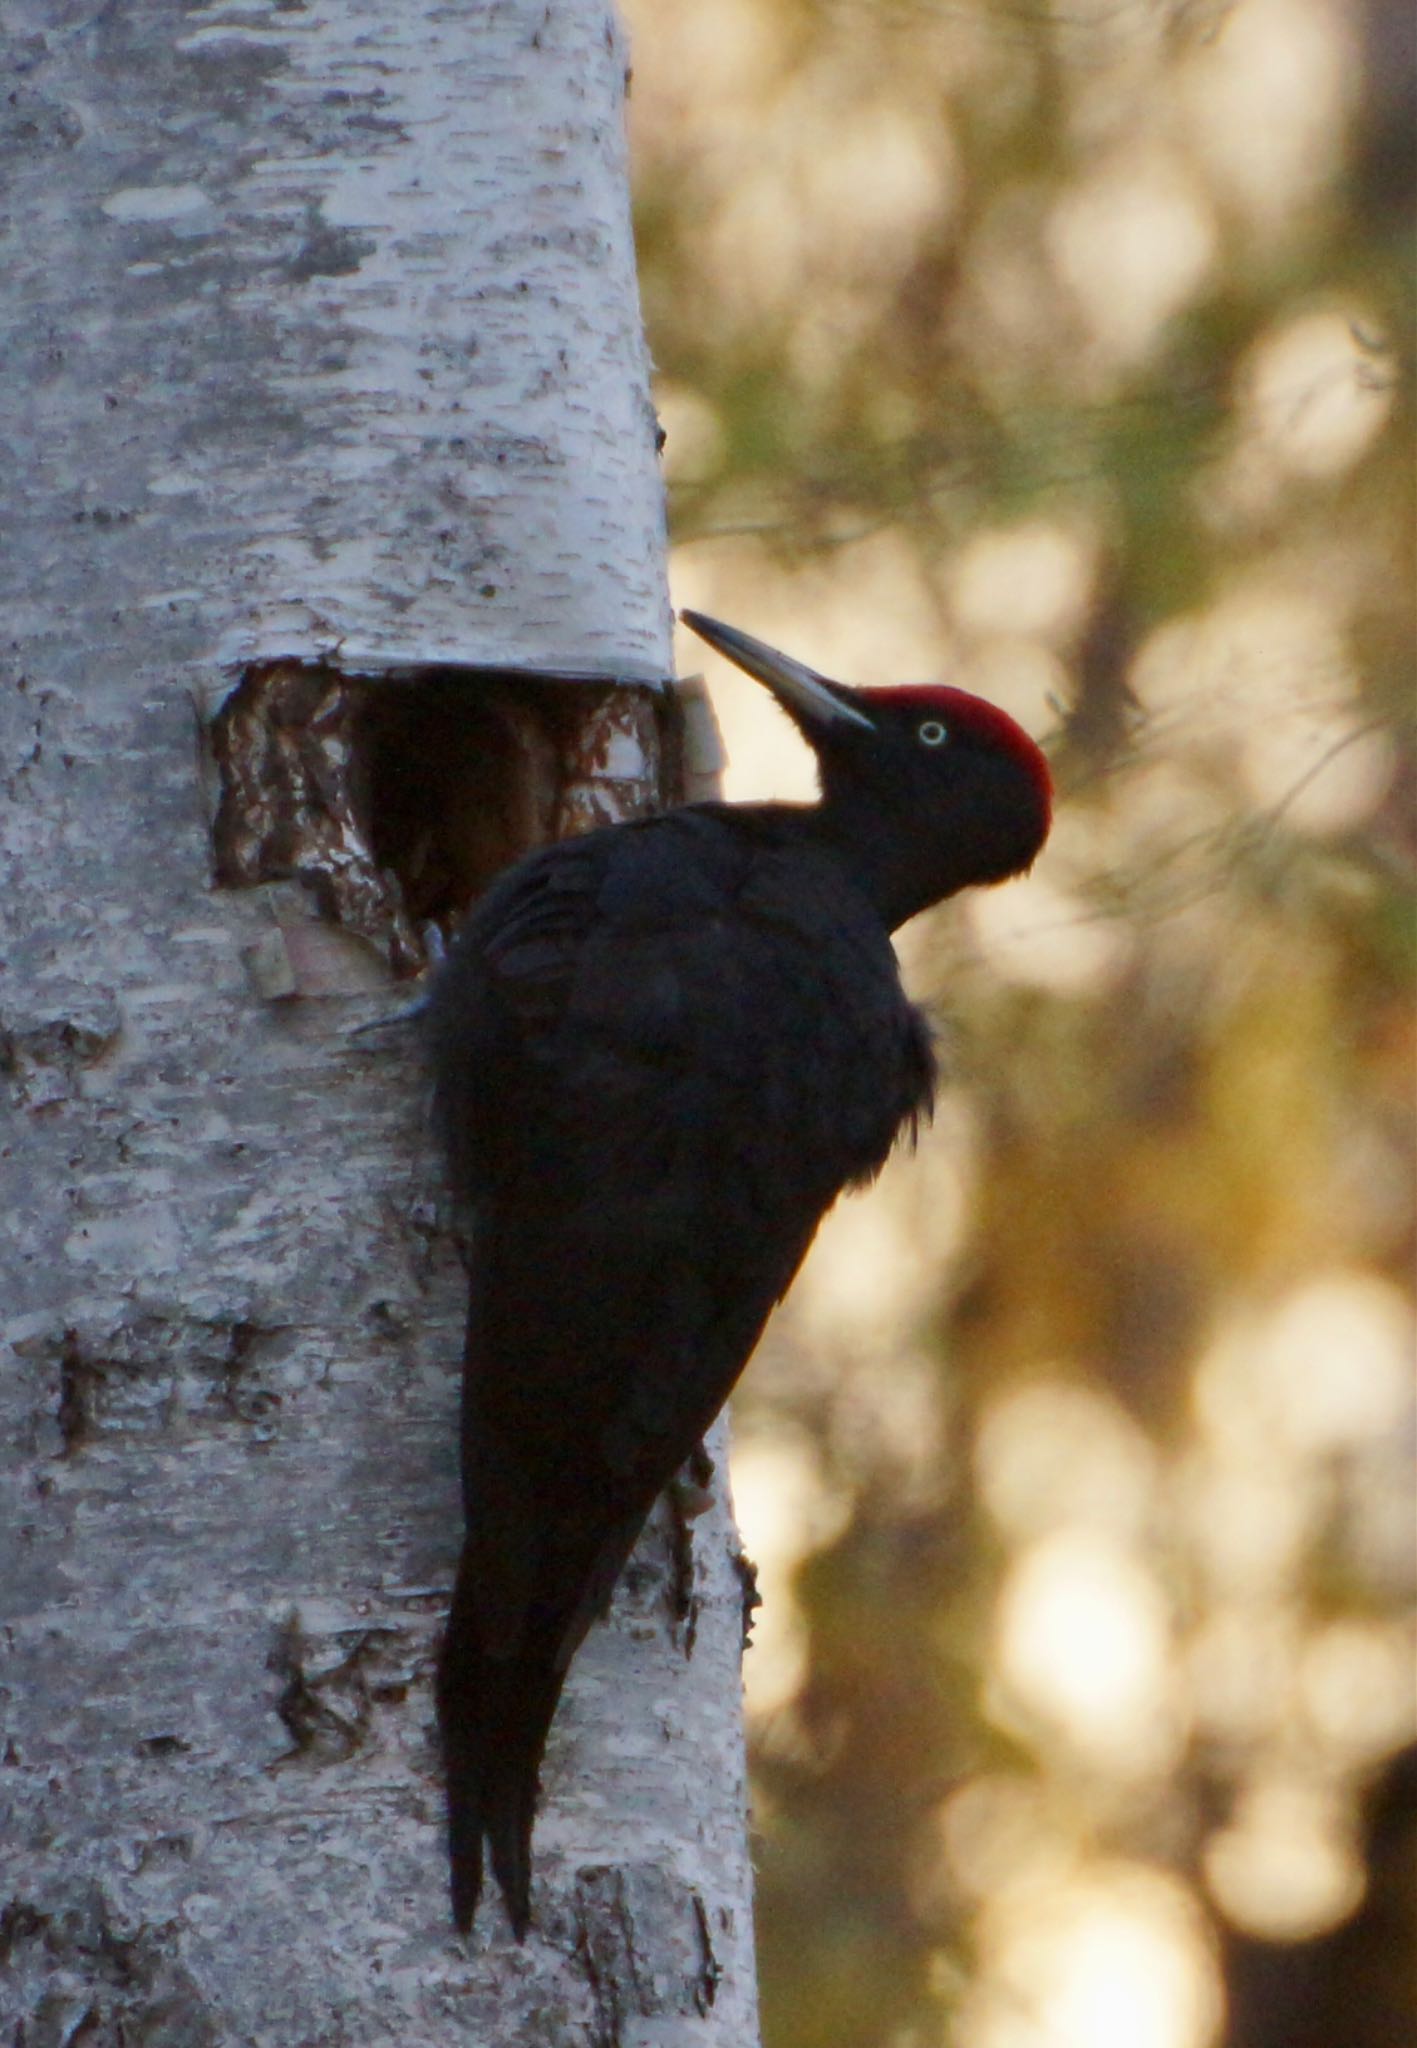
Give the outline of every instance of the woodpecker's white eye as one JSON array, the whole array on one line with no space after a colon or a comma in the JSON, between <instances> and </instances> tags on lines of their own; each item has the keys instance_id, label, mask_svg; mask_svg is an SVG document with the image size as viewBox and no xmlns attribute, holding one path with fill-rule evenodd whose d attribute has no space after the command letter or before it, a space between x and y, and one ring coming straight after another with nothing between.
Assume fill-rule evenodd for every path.
<instances>
[{"instance_id":1,"label":"woodpecker's white eye","mask_svg":"<svg viewBox=\"0 0 1417 2048\"><path fill-rule=\"evenodd\" d=\"M917 731L917 737L923 745L934 748L942 745L948 740L948 729L944 723L931 719L921 723Z\"/></svg>"}]
</instances>

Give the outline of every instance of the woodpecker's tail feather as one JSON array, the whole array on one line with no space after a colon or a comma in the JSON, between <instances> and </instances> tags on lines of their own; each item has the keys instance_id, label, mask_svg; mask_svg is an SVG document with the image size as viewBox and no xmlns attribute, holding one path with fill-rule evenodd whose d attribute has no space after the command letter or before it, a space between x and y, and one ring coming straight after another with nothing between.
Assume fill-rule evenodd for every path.
<instances>
[{"instance_id":1,"label":"woodpecker's tail feather","mask_svg":"<svg viewBox=\"0 0 1417 2048\"><path fill-rule=\"evenodd\" d=\"M530 1922L531 1838L538 1792L539 1753L544 1744L544 1732L536 1760L520 1759L494 1774L489 1783L484 1818L492 1865L516 1939L523 1942Z\"/></svg>"},{"instance_id":2,"label":"woodpecker's tail feather","mask_svg":"<svg viewBox=\"0 0 1417 2048\"><path fill-rule=\"evenodd\" d=\"M548 1734L564 1683L565 1668L557 1662L555 1641L526 1640L514 1656L488 1654L465 1567L459 1574L438 1670L437 1709L445 1763L452 1910L459 1931L470 1932L482 1888L484 1837L490 1848L490 1861L518 1942L524 1939L530 1923L531 1838L539 1787L539 1772Z\"/></svg>"},{"instance_id":3,"label":"woodpecker's tail feather","mask_svg":"<svg viewBox=\"0 0 1417 2048\"><path fill-rule=\"evenodd\" d=\"M482 1888L482 1861L485 1747L481 1726L482 1704L488 1693L475 1618L466 1595L465 1575L460 1572L438 1665L436 1691L437 1712L445 1770L452 1909L456 1925L464 1933L470 1931Z\"/></svg>"},{"instance_id":4,"label":"woodpecker's tail feather","mask_svg":"<svg viewBox=\"0 0 1417 2048\"><path fill-rule=\"evenodd\" d=\"M473 1756L447 1732L447 1715L444 1719L443 1743L447 1784L447 1815L451 1903L455 1925L462 1933L470 1933L481 1893L483 1877L482 1850L483 1830L481 1781Z\"/></svg>"},{"instance_id":5,"label":"woodpecker's tail feather","mask_svg":"<svg viewBox=\"0 0 1417 2048\"><path fill-rule=\"evenodd\" d=\"M523 1940L530 1922L531 1841L543 1754L571 1661L595 1618L604 1613L644 1517L639 1507L585 1541L528 1564L534 1543L508 1517L508 1497L496 1501L505 1512L496 1517L490 1487L465 1542L438 1667L437 1711L445 1765L452 1907L458 1929L469 1932L482 1889L484 1838L516 1938Z\"/></svg>"}]
</instances>

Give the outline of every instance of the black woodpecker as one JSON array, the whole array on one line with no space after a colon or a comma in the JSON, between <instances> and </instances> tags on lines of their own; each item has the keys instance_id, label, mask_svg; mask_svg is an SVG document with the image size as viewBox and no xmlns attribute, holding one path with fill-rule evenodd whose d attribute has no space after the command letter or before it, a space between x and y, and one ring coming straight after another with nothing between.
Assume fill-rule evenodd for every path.
<instances>
[{"instance_id":1,"label":"black woodpecker","mask_svg":"<svg viewBox=\"0 0 1417 2048\"><path fill-rule=\"evenodd\" d=\"M704 802L533 851L500 876L473 908L438 978L428 1007L436 1118L472 1241L461 1436L466 1532L438 1674L437 1704L446 1768L454 1920L469 1929L481 1889L484 1838L518 1939L530 1919L531 1837L543 1749L572 1658L610 1593L655 1500L718 1414L836 1196L878 1174L897 1136L931 1113L934 1066L927 1023L903 992L890 934L914 914L968 886L999 882L1030 867L1049 832L1052 790L1044 754L1000 709L951 686L848 689L725 624L685 611L692 630L771 691L817 754L821 799L813 804Z\"/></svg>"}]
</instances>

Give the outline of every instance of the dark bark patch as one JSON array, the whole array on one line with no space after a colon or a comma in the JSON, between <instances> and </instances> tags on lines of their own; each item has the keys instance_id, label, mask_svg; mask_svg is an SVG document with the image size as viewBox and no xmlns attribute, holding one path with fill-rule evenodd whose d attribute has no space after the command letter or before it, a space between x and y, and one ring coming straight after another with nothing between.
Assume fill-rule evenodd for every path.
<instances>
[{"instance_id":1,"label":"dark bark patch","mask_svg":"<svg viewBox=\"0 0 1417 2048\"><path fill-rule=\"evenodd\" d=\"M45 1110L80 1093L80 1073L99 1064L115 1045L121 1033L121 1019L111 990L75 990L73 1001L64 1001L62 1009L26 1011L22 1001L0 1018L0 1074L8 1080L16 1104L34 1110Z\"/></svg>"},{"instance_id":2,"label":"dark bark patch","mask_svg":"<svg viewBox=\"0 0 1417 2048\"><path fill-rule=\"evenodd\" d=\"M281 1394L256 1378L256 1358L262 1331L257 1324L243 1319L230 1324L227 1351L221 1370L220 1403L234 1419L257 1426L264 1440L275 1434L275 1419L282 1405Z\"/></svg>"},{"instance_id":3,"label":"dark bark patch","mask_svg":"<svg viewBox=\"0 0 1417 2048\"><path fill-rule=\"evenodd\" d=\"M84 1354L76 1332L69 1330L64 1333L59 1360L59 1385L56 1415L62 1443L62 1456L67 1459L76 1456L83 1448L94 1431L93 1396L103 1374Z\"/></svg>"},{"instance_id":4,"label":"dark bark patch","mask_svg":"<svg viewBox=\"0 0 1417 2048\"><path fill-rule=\"evenodd\" d=\"M136 1746L136 1753L141 1756L157 1760L165 1759L190 1752L192 1745L180 1736L170 1732L164 1732L140 1739Z\"/></svg>"},{"instance_id":5,"label":"dark bark patch","mask_svg":"<svg viewBox=\"0 0 1417 2048\"><path fill-rule=\"evenodd\" d=\"M55 1884L42 1901L13 1898L0 1907L0 1965L5 1971L4 2015L14 2031L4 2037L18 2048L63 2042L74 2048L216 2048L218 2038L202 1992L173 1957L173 1927L163 1924L116 1927L107 1901L98 1887L81 1880Z\"/></svg>"},{"instance_id":6,"label":"dark bark patch","mask_svg":"<svg viewBox=\"0 0 1417 2048\"><path fill-rule=\"evenodd\" d=\"M274 1709L291 1739L291 1747L271 1768L280 1769L298 1761L314 1765L344 1762L369 1745L378 1708L401 1706L406 1699L419 1662L419 1651L401 1629L374 1628L346 1631L319 1642L306 1635L294 1613L283 1624L267 1658L267 1668L282 1681Z\"/></svg>"},{"instance_id":7,"label":"dark bark patch","mask_svg":"<svg viewBox=\"0 0 1417 2048\"><path fill-rule=\"evenodd\" d=\"M378 245L374 239L346 227L338 227L327 221L318 205L312 203L307 209L304 236L301 245L287 265L287 274L292 282L303 283L317 277L356 274L366 258L376 253Z\"/></svg>"},{"instance_id":8,"label":"dark bark patch","mask_svg":"<svg viewBox=\"0 0 1417 2048\"><path fill-rule=\"evenodd\" d=\"M310 1368L306 1359L287 1357L286 1330L241 1319L228 1322L137 1315L132 1322L89 1335L72 1327L21 1340L16 1353L41 1362L51 1413L59 1431L61 1459L77 1458L99 1437L127 1438L182 1431L193 1418L225 1417L246 1427L253 1441L262 1445L274 1436L286 1389L297 1394L309 1388Z\"/></svg>"},{"instance_id":9,"label":"dark bark patch","mask_svg":"<svg viewBox=\"0 0 1417 2048\"><path fill-rule=\"evenodd\" d=\"M742 1647L745 1651L750 1647L754 1615L762 1604L757 1565L740 1546L732 1552L731 1561L741 1587Z\"/></svg>"},{"instance_id":10,"label":"dark bark patch","mask_svg":"<svg viewBox=\"0 0 1417 2048\"><path fill-rule=\"evenodd\" d=\"M698 1892L657 1865L606 1866L583 1866L577 1873L574 1900L576 1956L592 1995L594 2014L591 2048L623 2048L640 2034L635 2021L671 2015L706 2015L713 2006L722 1972L713 1947L706 1909Z\"/></svg>"},{"instance_id":11,"label":"dark bark patch","mask_svg":"<svg viewBox=\"0 0 1417 2048\"><path fill-rule=\"evenodd\" d=\"M702 1603L697 1590L697 1566L693 1532L694 1524L712 1505L715 1467L705 1445L700 1442L668 1489L670 1520L671 1573L668 1583L671 1623L686 1660L693 1657Z\"/></svg>"},{"instance_id":12,"label":"dark bark patch","mask_svg":"<svg viewBox=\"0 0 1417 2048\"><path fill-rule=\"evenodd\" d=\"M267 1659L267 1666L283 1683L273 1707L291 1739L292 1748L272 1766L276 1769L299 1758L311 1763L345 1762L363 1746L363 1716L340 1709L325 1695L326 1687L312 1677L306 1667L306 1647L297 1618L292 1615L282 1627Z\"/></svg>"}]
</instances>

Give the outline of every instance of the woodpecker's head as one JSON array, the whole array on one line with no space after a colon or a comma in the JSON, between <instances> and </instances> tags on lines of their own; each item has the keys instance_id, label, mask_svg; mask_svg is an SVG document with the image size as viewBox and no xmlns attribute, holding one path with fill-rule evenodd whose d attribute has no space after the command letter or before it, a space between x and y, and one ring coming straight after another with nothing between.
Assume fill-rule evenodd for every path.
<instances>
[{"instance_id":1,"label":"woodpecker's head","mask_svg":"<svg viewBox=\"0 0 1417 2048\"><path fill-rule=\"evenodd\" d=\"M699 636L773 693L813 747L820 767L823 825L844 841L863 866L892 926L962 887L1004 880L1028 870L1044 843L1051 823L1052 782L1045 756L1031 738L1001 709L956 687L926 684L858 690L830 680L746 634L691 610L679 614Z\"/></svg>"}]
</instances>

